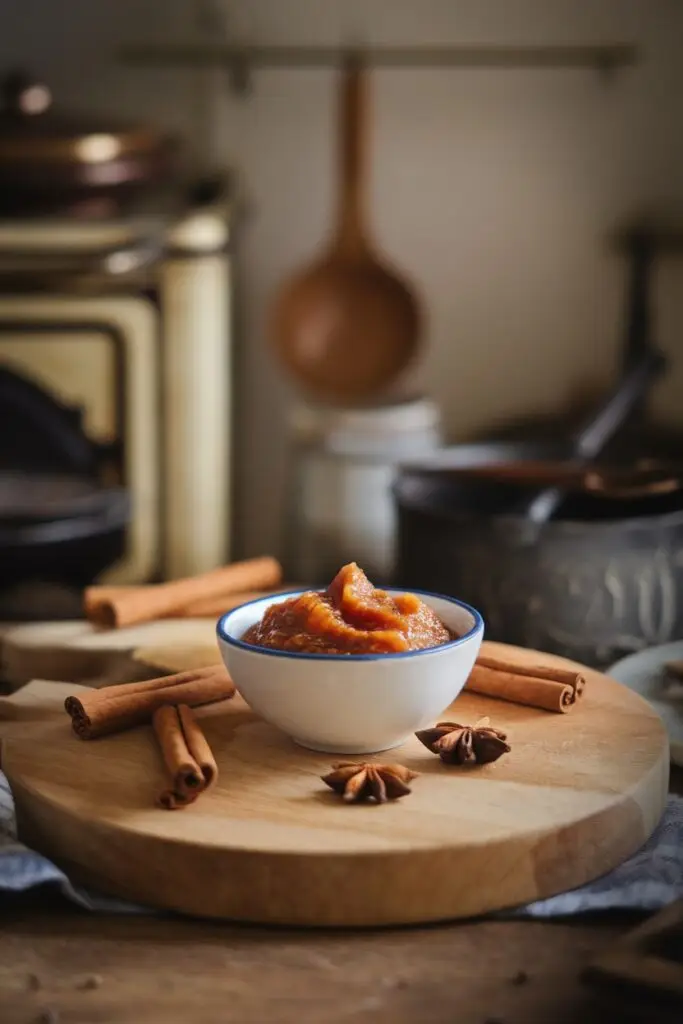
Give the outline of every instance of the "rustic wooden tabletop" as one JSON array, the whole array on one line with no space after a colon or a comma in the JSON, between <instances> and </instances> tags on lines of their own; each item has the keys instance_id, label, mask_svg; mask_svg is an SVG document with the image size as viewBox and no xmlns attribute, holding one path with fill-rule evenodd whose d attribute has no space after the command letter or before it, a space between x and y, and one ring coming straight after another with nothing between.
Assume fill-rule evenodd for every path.
<instances>
[{"instance_id":1,"label":"rustic wooden tabletop","mask_svg":"<svg viewBox=\"0 0 683 1024\"><path fill-rule=\"evenodd\" d=\"M600 1018L612 1024L626 1020L621 1010L600 1005L580 977L589 960L639 919L631 915L605 915L573 922L485 921L418 928L344 932L265 929L207 922L93 914L79 910L54 894L33 893L29 898L3 899L0 921L0 1021L4 1024L209 1024L341 1024L352 1019L375 1024L463 1024L592 1024ZM672 791L683 792L683 770L672 770Z\"/></svg>"},{"instance_id":2,"label":"rustic wooden tabletop","mask_svg":"<svg viewBox=\"0 0 683 1024\"><path fill-rule=\"evenodd\" d=\"M357 933L297 932L201 923L93 915L35 898L4 910L0 924L0 1020L5 1024L149 1024L242 1024L374 1022L378 1024L467 1024L596 1023L602 1013L578 975L587 961L625 927L625 920L575 924L492 922Z\"/></svg>"}]
</instances>

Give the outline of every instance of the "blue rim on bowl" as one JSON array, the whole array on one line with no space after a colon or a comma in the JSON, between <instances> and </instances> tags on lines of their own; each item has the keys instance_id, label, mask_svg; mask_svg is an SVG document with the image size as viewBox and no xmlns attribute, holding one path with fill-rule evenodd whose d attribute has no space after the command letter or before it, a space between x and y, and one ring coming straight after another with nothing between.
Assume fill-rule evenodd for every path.
<instances>
[{"instance_id":1,"label":"blue rim on bowl","mask_svg":"<svg viewBox=\"0 0 683 1024\"><path fill-rule=\"evenodd\" d=\"M290 651L284 651L247 643L230 635L227 630L228 621L249 606L266 602L273 603L309 592L305 589L298 589L272 595L271 599L264 597L251 600L231 609L219 618L216 627L217 636L227 644L244 650L276 657L329 661L333 660L352 661L389 660L432 655L465 643L485 627L482 615L474 608L465 602L449 596L427 591L404 588L383 588L389 593L403 594L408 593L444 601L468 612L474 618L474 624L467 633L439 646L401 652L358 654L333 654Z\"/></svg>"}]
</instances>

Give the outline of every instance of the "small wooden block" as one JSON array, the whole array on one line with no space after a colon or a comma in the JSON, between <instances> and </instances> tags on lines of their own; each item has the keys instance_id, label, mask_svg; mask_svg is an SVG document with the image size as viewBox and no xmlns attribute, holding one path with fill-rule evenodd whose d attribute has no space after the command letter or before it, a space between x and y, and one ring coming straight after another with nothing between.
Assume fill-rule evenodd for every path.
<instances>
[{"instance_id":1,"label":"small wooden block","mask_svg":"<svg viewBox=\"0 0 683 1024\"><path fill-rule=\"evenodd\" d=\"M133 660L158 674L172 674L194 669L209 667L223 662L215 639L211 644L197 645L176 645L170 644L136 649L133 653Z\"/></svg>"},{"instance_id":2,"label":"small wooden block","mask_svg":"<svg viewBox=\"0 0 683 1024\"><path fill-rule=\"evenodd\" d=\"M621 1004L628 1003L631 1014L637 1013L645 1020L654 1019L653 1013L658 1021L683 1021L683 899L673 903L621 937L617 942L599 954L583 973L582 980L602 998Z\"/></svg>"},{"instance_id":3,"label":"small wooden block","mask_svg":"<svg viewBox=\"0 0 683 1024\"><path fill-rule=\"evenodd\" d=\"M13 690L36 678L57 680L86 681L91 685L104 685L152 677L156 673L146 661L136 659L135 651L150 648L167 650L215 647L215 663L220 661L216 639L216 619L165 619L127 628L107 630L96 628L86 621L50 622L24 624L7 631L1 641L1 676Z\"/></svg>"}]
</instances>

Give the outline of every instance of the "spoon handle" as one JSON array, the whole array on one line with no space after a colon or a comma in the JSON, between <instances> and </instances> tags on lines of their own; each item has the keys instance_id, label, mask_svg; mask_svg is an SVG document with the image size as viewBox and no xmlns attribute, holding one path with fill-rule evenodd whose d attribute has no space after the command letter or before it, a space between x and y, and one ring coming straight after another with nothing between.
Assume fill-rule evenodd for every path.
<instances>
[{"instance_id":1,"label":"spoon handle","mask_svg":"<svg viewBox=\"0 0 683 1024\"><path fill-rule=\"evenodd\" d=\"M359 58L352 54L346 59L342 72L339 117L340 128L339 151L339 198L336 249L339 254L352 257L358 255L366 249L365 232L363 224L363 202L367 107L367 76Z\"/></svg>"}]
</instances>

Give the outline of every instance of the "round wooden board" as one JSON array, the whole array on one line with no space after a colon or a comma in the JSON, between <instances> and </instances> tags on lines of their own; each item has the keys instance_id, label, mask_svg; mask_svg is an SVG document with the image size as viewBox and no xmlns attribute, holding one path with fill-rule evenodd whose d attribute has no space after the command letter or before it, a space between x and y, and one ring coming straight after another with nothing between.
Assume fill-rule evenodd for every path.
<instances>
[{"instance_id":1,"label":"round wooden board","mask_svg":"<svg viewBox=\"0 0 683 1024\"><path fill-rule=\"evenodd\" d=\"M344 803L320 781L334 758L301 749L257 717L239 698L199 713L221 770L217 788L183 811L168 812L153 806L164 776L149 727L92 742L78 741L64 716L31 733L30 742L8 739L2 762L16 796L20 835L82 883L139 903L191 914L265 923L323 926L370 926L447 920L508 908L577 887L613 868L643 845L660 818L667 798L669 767L668 737L659 718L642 698L607 677L587 669L587 690L579 705L563 716L464 693L454 704L449 717L470 723L485 713L508 732L513 751L492 765L467 769L446 767L413 737L404 746L371 760L400 762L421 773L407 798L383 805ZM539 662L535 653L507 647L509 657Z\"/></svg>"}]
</instances>

